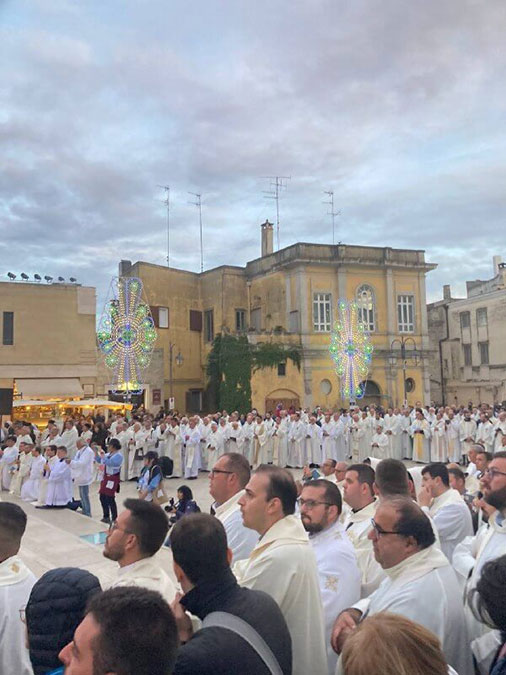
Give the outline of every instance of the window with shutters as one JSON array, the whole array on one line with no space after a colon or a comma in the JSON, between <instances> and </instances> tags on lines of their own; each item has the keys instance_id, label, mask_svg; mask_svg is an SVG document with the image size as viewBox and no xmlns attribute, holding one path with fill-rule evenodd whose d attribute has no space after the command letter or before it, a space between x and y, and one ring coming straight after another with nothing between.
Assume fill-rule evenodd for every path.
<instances>
[{"instance_id":1,"label":"window with shutters","mask_svg":"<svg viewBox=\"0 0 506 675\"><path fill-rule=\"evenodd\" d=\"M291 311L289 315L289 322L290 320L289 328L291 333L299 333L300 331L299 312L300 311L296 310L295 311Z\"/></svg>"},{"instance_id":2,"label":"window with shutters","mask_svg":"<svg viewBox=\"0 0 506 675\"><path fill-rule=\"evenodd\" d=\"M373 289L368 285L363 285L358 288L356 295L356 300L358 312L358 318L368 332L372 332L375 331L375 315L374 296Z\"/></svg>"},{"instance_id":3,"label":"window with shutters","mask_svg":"<svg viewBox=\"0 0 506 675\"><path fill-rule=\"evenodd\" d=\"M261 329L261 309L259 306L258 308L252 309L251 312L251 326L255 331L259 332Z\"/></svg>"},{"instance_id":4,"label":"window with shutters","mask_svg":"<svg viewBox=\"0 0 506 675\"><path fill-rule=\"evenodd\" d=\"M278 376L286 376L286 363L279 363L278 366Z\"/></svg>"},{"instance_id":5,"label":"window with shutters","mask_svg":"<svg viewBox=\"0 0 506 675\"><path fill-rule=\"evenodd\" d=\"M330 332L331 328L331 293L313 293L313 328L315 332Z\"/></svg>"},{"instance_id":6,"label":"window with shutters","mask_svg":"<svg viewBox=\"0 0 506 675\"><path fill-rule=\"evenodd\" d=\"M169 328L169 309L166 307L154 306L150 306L151 313L155 327L160 328Z\"/></svg>"},{"instance_id":7,"label":"window with shutters","mask_svg":"<svg viewBox=\"0 0 506 675\"><path fill-rule=\"evenodd\" d=\"M487 314L487 309L488 308L484 307L482 308L478 308L476 311L476 316L477 326L480 327L486 327L488 323Z\"/></svg>"},{"instance_id":8,"label":"window with shutters","mask_svg":"<svg viewBox=\"0 0 506 675\"><path fill-rule=\"evenodd\" d=\"M462 329L471 327L470 326L470 313L471 312L467 311L465 312L461 312L460 315L460 324Z\"/></svg>"},{"instance_id":9,"label":"window with shutters","mask_svg":"<svg viewBox=\"0 0 506 675\"><path fill-rule=\"evenodd\" d=\"M214 312L212 309L204 311L204 334L206 342L212 342L214 338Z\"/></svg>"},{"instance_id":10,"label":"window with shutters","mask_svg":"<svg viewBox=\"0 0 506 675\"><path fill-rule=\"evenodd\" d=\"M472 354L471 345L469 344L463 344L464 365L467 366L471 366L472 364Z\"/></svg>"},{"instance_id":11,"label":"window with shutters","mask_svg":"<svg viewBox=\"0 0 506 675\"><path fill-rule=\"evenodd\" d=\"M202 312L197 310L189 310L189 324L190 330L195 331L202 332Z\"/></svg>"},{"instance_id":12,"label":"window with shutters","mask_svg":"<svg viewBox=\"0 0 506 675\"><path fill-rule=\"evenodd\" d=\"M413 333L415 328L414 315L414 295L402 294L397 296L398 322L398 330L402 333Z\"/></svg>"},{"instance_id":13,"label":"window with shutters","mask_svg":"<svg viewBox=\"0 0 506 675\"><path fill-rule=\"evenodd\" d=\"M489 363L489 343L487 342L480 342L479 345L480 355L480 359L481 365L488 365Z\"/></svg>"},{"instance_id":14,"label":"window with shutters","mask_svg":"<svg viewBox=\"0 0 506 675\"><path fill-rule=\"evenodd\" d=\"M3 314L3 325L2 344L7 346L8 345L13 345L14 341L14 312L6 311Z\"/></svg>"},{"instance_id":15,"label":"window with shutters","mask_svg":"<svg viewBox=\"0 0 506 675\"><path fill-rule=\"evenodd\" d=\"M236 332L242 332L246 330L246 310L242 309L235 309L235 328Z\"/></svg>"}]
</instances>

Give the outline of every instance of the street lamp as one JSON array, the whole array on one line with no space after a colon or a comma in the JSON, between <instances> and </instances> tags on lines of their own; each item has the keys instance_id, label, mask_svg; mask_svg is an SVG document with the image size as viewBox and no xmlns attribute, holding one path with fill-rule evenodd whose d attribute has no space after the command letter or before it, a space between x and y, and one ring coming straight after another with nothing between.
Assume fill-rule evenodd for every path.
<instances>
[{"instance_id":1,"label":"street lamp","mask_svg":"<svg viewBox=\"0 0 506 675\"><path fill-rule=\"evenodd\" d=\"M176 347L174 343L169 343L169 374L170 398L174 400L173 383L173 352L175 347ZM178 349L178 353L175 357L176 365L180 367L183 363L183 357L180 351Z\"/></svg>"},{"instance_id":2,"label":"street lamp","mask_svg":"<svg viewBox=\"0 0 506 675\"><path fill-rule=\"evenodd\" d=\"M398 355L395 351L397 344L400 348L400 357L402 362L403 378L404 400L404 407L407 407L407 395L406 378L407 360L408 358L412 360L415 366L417 366L419 361L419 356L416 343L414 339L410 337L403 337L401 338L397 338L392 341L390 346L392 351L389 356L389 363L392 368L397 364ZM406 349L406 346L411 343L413 345L412 349Z\"/></svg>"}]
</instances>

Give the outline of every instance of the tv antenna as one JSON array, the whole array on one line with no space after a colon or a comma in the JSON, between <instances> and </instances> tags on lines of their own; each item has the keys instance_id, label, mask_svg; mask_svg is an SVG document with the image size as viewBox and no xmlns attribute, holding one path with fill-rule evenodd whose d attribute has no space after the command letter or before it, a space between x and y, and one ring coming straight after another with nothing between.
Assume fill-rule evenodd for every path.
<instances>
[{"instance_id":1,"label":"tv antenna","mask_svg":"<svg viewBox=\"0 0 506 675\"><path fill-rule=\"evenodd\" d=\"M198 193L189 192L187 193L192 195L196 198L195 201L188 203L197 207L199 212L200 239L200 268L201 274L204 269L203 246L203 238L202 215L202 210L201 197L202 195Z\"/></svg>"},{"instance_id":2,"label":"tv antenna","mask_svg":"<svg viewBox=\"0 0 506 675\"><path fill-rule=\"evenodd\" d=\"M279 206L280 192L287 189L286 181L291 180L291 176L269 176L271 190L267 191L263 191L266 199L274 199L276 202L276 227L277 247L278 251L280 248L280 221Z\"/></svg>"},{"instance_id":3,"label":"tv antenna","mask_svg":"<svg viewBox=\"0 0 506 675\"><path fill-rule=\"evenodd\" d=\"M161 202L166 205L167 215L167 258L166 256L167 263L167 267L170 267L170 187L163 185L157 185L165 191L166 198Z\"/></svg>"},{"instance_id":4,"label":"tv antenna","mask_svg":"<svg viewBox=\"0 0 506 675\"><path fill-rule=\"evenodd\" d=\"M325 194L329 196L329 201L322 202L330 206L330 211L326 212L328 216L329 214L332 218L332 240L333 246L335 243L335 217L340 215L341 211L334 211L334 193L333 189L328 191L324 191L324 195Z\"/></svg>"}]
</instances>

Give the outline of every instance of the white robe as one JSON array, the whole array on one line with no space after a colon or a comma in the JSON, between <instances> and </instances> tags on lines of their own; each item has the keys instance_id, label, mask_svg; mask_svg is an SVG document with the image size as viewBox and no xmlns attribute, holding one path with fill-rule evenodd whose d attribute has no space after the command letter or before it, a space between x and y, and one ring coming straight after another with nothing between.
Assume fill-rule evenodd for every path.
<instances>
[{"instance_id":1,"label":"white robe","mask_svg":"<svg viewBox=\"0 0 506 675\"><path fill-rule=\"evenodd\" d=\"M62 432L61 437L61 441L60 445L67 447L68 457L73 458L77 449L76 444L78 437L79 437L78 432L75 426L70 429L66 429Z\"/></svg>"},{"instance_id":2,"label":"white robe","mask_svg":"<svg viewBox=\"0 0 506 675\"><path fill-rule=\"evenodd\" d=\"M489 561L497 558L506 554L506 518L499 523L497 519L498 514L496 511L489 519L489 523L482 525L475 536L467 537L455 547L452 562L461 586L463 596L467 601L469 592L476 587L484 565ZM470 607L466 603L466 614L469 638L477 642L489 633L491 629L476 619ZM488 673L487 669L479 671ZM489 657L493 656L492 652Z\"/></svg>"},{"instance_id":3,"label":"white robe","mask_svg":"<svg viewBox=\"0 0 506 675\"><path fill-rule=\"evenodd\" d=\"M306 442L307 462L310 464L322 465L323 461L321 445L322 435L322 429L315 423L309 423L306 428Z\"/></svg>"},{"instance_id":4,"label":"white robe","mask_svg":"<svg viewBox=\"0 0 506 675\"><path fill-rule=\"evenodd\" d=\"M415 419L410 428L410 433L413 440L413 461L427 464L430 460L430 439L431 435L429 423L425 419L421 420Z\"/></svg>"},{"instance_id":5,"label":"white robe","mask_svg":"<svg viewBox=\"0 0 506 675\"><path fill-rule=\"evenodd\" d=\"M341 418L337 420L333 420L333 427L332 434L334 449L332 457L338 461L345 461L347 458L348 450L346 442L345 426Z\"/></svg>"},{"instance_id":6,"label":"white robe","mask_svg":"<svg viewBox=\"0 0 506 675\"><path fill-rule=\"evenodd\" d=\"M465 537L473 535L472 517L469 508L458 491L450 488L441 495L433 500L429 508L423 506L423 509L433 520L440 538L441 549L451 563L454 550L457 544L461 542Z\"/></svg>"},{"instance_id":7,"label":"white robe","mask_svg":"<svg viewBox=\"0 0 506 675\"><path fill-rule=\"evenodd\" d=\"M199 469L201 465L200 454L200 433L196 427L192 429L189 426L186 430L184 440L185 444L184 453L184 478L190 478L197 477Z\"/></svg>"},{"instance_id":8,"label":"white robe","mask_svg":"<svg viewBox=\"0 0 506 675\"><path fill-rule=\"evenodd\" d=\"M431 462L441 462L446 463L448 455L448 442L447 425L445 420L441 418L442 419L436 421L432 426L431 457Z\"/></svg>"},{"instance_id":9,"label":"white robe","mask_svg":"<svg viewBox=\"0 0 506 675\"><path fill-rule=\"evenodd\" d=\"M27 604L32 588L36 581L36 577L31 573L19 556L13 556L0 563L0 605L2 614L0 620L0 674L5 675L33 675L31 663L28 650L26 646L26 629L20 618L19 610Z\"/></svg>"},{"instance_id":10,"label":"white robe","mask_svg":"<svg viewBox=\"0 0 506 675\"><path fill-rule=\"evenodd\" d=\"M332 419L329 422L323 421L321 425L322 433L322 454L323 460L328 459L335 459L335 446L333 434L334 428L334 423Z\"/></svg>"},{"instance_id":11,"label":"white robe","mask_svg":"<svg viewBox=\"0 0 506 675\"><path fill-rule=\"evenodd\" d=\"M352 457L352 462L362 462L367 455L364 448L362 453L363 442L362 444L363 432L363 428L359 421L357 422L352 422L349 428L350 439L349 444L350 453Z\"/></svg>"},{"instance_id":12,"label":"white robe","mask_svg":"<svg viewBox=\"0 0 506 675\"><path fill-rule=\"evenodd\" d=\"M37 505L45 505L50 472L55 465L59 462L59 458L55 455L49 459L45 458L46 462L49 466L49 473L45 468L44 474L40 481L39 487L39 491Z\"/></svg>"},{"instance_id":13,"label":"white robe","mask_svg":"<svg viewBox=\"0 0 506 675\"><path fill-rule=\"evenodd\" d=\"M328 675L326 652L324 620L315 558L306 533L299 518L294 515L289 515L276 522L263 536L247 559L239 561L232 568L240 585L256 590L262 590L272 596L279 606L285 618L292 640L292 651L293 675Z\"/></svg>"},{"instance_id":14,"label":"white robe","mask_svg":"<svg viewBox=\"0 0 506 675\"><path fill-rule=\"evenodd\" d=\"M467 455L472 445L473 445L476 434L477 427L476 423L472 418L467 422L464 418L460 423L460 436L461 450L462 454ZM469 441L465 440L468 438L472 439Z\"/></svg>"},{"instance_id":15,"label":"white robe","mask_svg":"<svg viewBox=\"0 0 506 675\"><path fill-rule=\"evenodd\" d=\"M254 423L245 422L242 428L242 453L246 458L252 466L253 455L254 449L254 441L253 437L254 433Z\"/></svg>"},{"instance_id":16,"label":"white robe","mask_svg":"<svg viewBox=\"0 0 506 675\"><path fill-rule=\"evenodd\" d=\"M213 468L217 460L224 453L224 440L223 436L218 429L216 431L212 431L208 434L207 439L206 453L207 457L207 464L209 471Z\"/></svg>"},{"instance_id":17,"label":"white robe","mask_svg":"<svg viewBox=\"0 0 506 675\"><path fill-rule=\"evenodd\" d=\"M385 420L384 428L384 432L388 440L388 444L387 457L402 460L401 435L401 415L385 415L384 422Z\"/></svg>"},{"instance_id":18,"label":"white robe","mask_svg":"<svg viewBox=\"0 0 506 675\"><path fill-rule=\"evenodd\" d=\"M168 437L168 447L167 449L168 455L173 461L173 470L171 476L174 477L182 477L183 473L183 464L182 449L183 441L181 435L179 426L177 425L174 427L170 426Z\"/></svg>"},{"instance_id":19,"label":"white robe","mask_svg":"<svg viewBox=\"0 0 506 675\"><path fill-rule=\"evenodd\" d=\"M41 480L43 476L46 460L41 454L37 457L34 457L30 469L29 478L24 483L21 489L21 499L32 502L37 500L39 493Z\"/></svg>"},{"instance_id":20,"label":"white robe","mask_svg":"<svg viewBox=\"0 0 506 675\"><path fill-rule=\"evenodd\" d=\"M410 417L405 415L401 415L400 426L401 452L402 458L411 459L412 457L412 442L410 434L411 421Z\"/></svg>"},{"instance_id":21,"label":"white robe","mask_svg":"<svg viewBox=\"0 0 506 675\"><path fill-rule=\"evenodd\" d=\"M254 431L253 448L254 446L252 466L255 470L260 464L268 464L268 430L263 422L259 424L255 423L254 426Z\"/></svg>"},{"instance_id":22,"label":"white robe","mask_svg":"<svg viewBox=\"0 0 506 675\"><path fill-rule=\"evenodd\" d=\"M383 611L399 614L424 626L438 637L447 661L461 675L473 675L473 667L469 645L463 605L458 583L454 571L441 551L432 546L409 557L394 567L384 570L387 577L371 596L356 603L355 608L368 615L373 615Z\"/></svg>"},{"instance_id":23,"label":"white robe","mask_svg":"<svg viewBox=\"0 0 506 675\"><path fill-rule=\"evenodd\" d=\"M338 656L330 646L330 639L335 619L340 612L351 606L360 599L361 583L361 573L357 561L355 551L341 523L337 521L329 527L321 532L310 535L309 539L316 558L320 588L323 606L325 625L325 637L327 652L328 669L329 675L334 675Z\"/></svg>"},{"instance_id":24,"label":"white robe","mask_svg":"<svg viewBox=\"0 0 506 675\"><path fill-rule=\"evenodd\" d=\"M162 567L162 561L157 559L156 556L144 558L124 567L120 567L116 579L111 583L110 588L125 586L132 586L144 588L160 593L169 605L174 600L176 593L175 585Z\"/></svg>"},{"instance_id":25,"label":"white robe","mask_svg":"<svg viewBox=\"0 0 506 675\"><path fill-rule=\"evenodd\" d=\"M18 458L19 451L15 444L13 447L6 447L0 460L1 476L0 475L1 484L0 488L7 490L9 490L13 473L15 469L15 464Z\"/></svg>"},{"instance_id":26,"label":"white robe","mask_svg":"<svg viewBox=\"0 0 506 675\"><path fill-rule=\"evenodd\" d=\"M233 563L248 558L258 541L259 537L258 533L254 530L244 527L243 520L238 501L245 492L241 490L228 500L222 504L214 506L215 512L215 516L224 526L227 536L228 547L232 550L233 556Z\"/></svg>"},{"instance_id":27,"label":"white robe","mask_svg":"<svg viewBox=\"0 0 506 675\"><path fill-rule=\"evenodd\" d=\"M389 439L387 435L383 433L375 433L372 438L371 443L371 452L374 457L380 460L384 459L388 457L389 445Z\"/></svg>"},{"instance_id":28,"label":"white robe","mask_svg":"<svg viewBox=\"0 0 506 675\"><path fill-rule=\"evenodd\" d=\"M51 506L66 506L72 499L72 485L71 470L69 465L65 461L60 459L52 469L48 479L48 483L46 501L46 505Z\"/></svg>"},{"instance_id":29,"label":"white robe","mask_svg":"<svg viewBox=\"0 0 506 675\"><path fill-rule=\"evenodd\" d=\"M288 462L288 437L289 421L286 417L281 419L276 431L275 430L274 445L277 441L277 452L274 448L274 454L277 454L278 459L277 464L281 467L286 467Z\"/></svg>"},{"instance_id":30,"label":"white robe","mask_svg":"<svg viewBox=\"0 0 506 675\"><path fill-rule=\"evenodd\" d=\"M460 421L455 417L450 420L447 431L448 455L448 460L451 462L457 463L461 461L462 455L460 436Z\"/></svg>"},{"instance_id":31,"label":"white robe","mask_svg":"<svg viewBox=\"0 0 506 675\"><path fill-rule=\"evenodd\" d=\"M498 420L494 426L493 435L494 442L493 440L493 453L503 450L505 448L502 444L502 439L506 434L506 420L502 422Z\"/></svg>"},{"instance_id":32,"label":"white robe","mask_svg":"<svg viewBox=\"0 0 506 675\"><path fill-rule=\"evenodd\" d=\"M288 439L288 465L292 467L302 468L305 458L305 425L301 420L290 423Z\"/></svg>"},{"instance_id":33,"label":"white robe","mask_svg":"<svg viewBox=\"0 0 506 675\"><path fill-rule=\"evenodd\" d=\"M368 539L368 535L372 527L371 520L374 516L379 503L376 499L361 510L354 512L350 509L344 520L344 527L347 534L355 549L358 564L362 574L361 597L366 597L376 590L383 579L385 575L380 565L375 559L373 549L372 541Z\"/></svg>"},{"instance_id":34,"label":"white robe","mask_svg":"<svg viewBox=\"0 0 506 675\"><path fill-rule=\"evenodd\" d=\"M484 445L486 451L492 452L494 447L494 425L489 421L487 422L482 422L477 426L476 437L476 442Z\"/></svg>"}]
</instances>

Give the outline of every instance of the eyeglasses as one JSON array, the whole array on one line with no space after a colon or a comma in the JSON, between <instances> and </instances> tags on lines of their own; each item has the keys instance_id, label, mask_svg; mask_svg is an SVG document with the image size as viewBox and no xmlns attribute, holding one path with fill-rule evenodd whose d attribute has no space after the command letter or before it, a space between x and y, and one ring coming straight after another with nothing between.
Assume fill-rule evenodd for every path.
<instances>
[{"instance_id":1,"label":"eyeglasses","mask_svg":"<svg viewBox=\"0 0 506 675\"><path fill-rule=\"evenodd\" d=\"M375 518L371 518L371 525L375 532L378 537L385 535L400 535L401 533L397 531L388 531L384 530L379 526L377 524L374 519Z\"/></svg>"},{"instance_id":2,"label":"eyeglasses","mask_svg":"<svg viewBox=\"0 0 506 675\"><path fill-rule=\"evenodd\" d=\"M499 471L498 469L492 468L486 468L483 473L488 475L493 479L495 476L500 475L506 476L506 472Z\"/></svg>"},{"instance_id":3,"label":"eyeglasses","mask_svg":"<svg viewBox=\"0 0 506 675\"><path fill-rule=\"evenodd\" d=\"M217 474L232 474L235 472L223 470L217 469L212 469L210 472L210 476L213 476Z\"/></svg>"},{"instance_id":4,"label":"eyeglasses","mask_svg":"<svg viewBox=\"0 0 506 675\"><path fill-rule=\"evenodd\" d=\"M121 528L117 525L116 521L115 521L111 523L109 527L109 532L113 532L117 530L121 531L125 533L132 534L132 532L123 528Z\"/></svg>"},{"instance_id":5,"label":"eyeglasses","mask_svg":"<svg viewBox=\"0 0 506 675\"><path fill-rule=\"evenodd\" d=\"M327 502L319 501L308 499L306 500L298 497L297 501L300 507L305 507L310 510L314 508L318 505L324 505L331 506L332 504Z\"/></svg>"}]
</instances>

